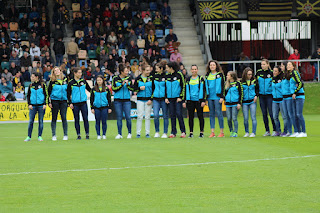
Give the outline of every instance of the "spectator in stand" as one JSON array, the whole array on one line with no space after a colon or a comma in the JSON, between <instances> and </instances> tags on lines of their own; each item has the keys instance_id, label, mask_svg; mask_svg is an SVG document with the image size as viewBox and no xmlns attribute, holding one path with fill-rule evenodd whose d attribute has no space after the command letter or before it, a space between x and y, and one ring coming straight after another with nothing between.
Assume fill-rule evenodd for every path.
<instances>
[{"instance_id":1,"label":"spectator in stand","mask_svg":"<svg viewBox=\"0 0 320 213\"><path fill-rule=\"evenodd\" d=\"M162 17L158 11L156 11L155 16L153 22L154 25L156 29L163 29Z\"/></svg>"},{"instance_id":2,"label":"spectator in stand","mask_svg":"<svg viewBox=\"0 0 320 213\"><path fill-rule=\"evenodd\" d=\"M48 52L45 52L44 57L42 57L42 62L41 60L42 64L47 64L48 61L51 65L52 64L54 63L54 61L52 57L51 55L50 57L50 52L46 51Z\"/></svg>"},{"instance_id":3,"label":"spectator in stand","mask_svg":"<svg viewBox=\"0 0 320 213\"><path fill-rule=\"evenodd\" d=\"M105 52L107 51L104 49L100 51L99 60L99 64L104 64L106 60L107 61L109 58L109 54Z\"/></svg>"},{"instance_id":4,"label":"spectator in stand","mask_svg":"<svg viewBox=\"0 0 320 213\"><path fill-rule=\"evenodd\" d=\"M37 46L33 43L31 43L30 53L31 57L31 60L34 61L39 61L41 60L40 57L41 52L39 47Z\"/></svg>"},{"instance_id":5,"label":"spectator in stand","mask_svg":"<svg viewBox=\"0 0 320 213\"><path fill-rule=\"evenodd\" d=\"M122 35L124 34L118 34L118 41L117 45L118 49L125 49L126 47L126 40L124 36Z\"/></svg>"},{"instance_id":6,"label":"spectator in stand","mask_svg":"<svg viewBox=\"0 0 320 213\"><path fill-rule=\"evenodd\" d=\"M41 73L39 74L43 75L43 71L41 65L41 63L39 62L37 62L36 67L33 67L32 74L35 73Z\"/></svg>"},{"instance_id":7,"label":"spectator in stand","mask_svg":"<svg viewBox=\"0 0 320 213\"><path fill-rule=\"evenodd\" d=\"M116 60L114 59L112 54L109 55L108 64L108 68L111 72L115 73L116 65Z\"/></svg>"},{"instance_id":8,"label":"spectator in stand","mask_svg":"<svg viewBox=\"0 0 320 213\"><path fill-rule=\"evenodd\" d=\"M153 30L150 30L146 38L146 48L148 49L152 48L153 45L156 40L156 37Z\"/></svg>"},{"instance_id":9,"label":"spectator in stand","mask_svg":"<svg viewBox=\"0 0 320 213\"><path fill-rule=\"evenodd\" d=\"M289 56L288 60L299 60L300 59L300 55L298 49L294 49L294 53ZM298 66L296 67L299 67L301 66L300 62L296 62L294 63Z\"/></svg>"},{"instance_id":10,"label":"spectator in stand","mask_svg":"<svg viewBox=\"0 0 320 213\"><path fill-rule=\"evenodd\" d=\"M182 62L182 55L179 53L177 47L176 49L175 47L174 52L175 53L171 54L170 59L171 62L178 62ZM180 58L180 60L178 61L178 58Z\"/></svg>"},{"instance_id":11,"label":"spectator in stand","mask_svg":"<svg viewBox=\"0 0 320 213\"><path fill-rule=\"evenodd\" d=\"M11 81L7 81L3 76L1 79L0 87L0 91L5 98L7 98L7 97L10 93L12 96L13 92L13 87Z\"/></svg>"},{"instance_id":12,"label":"spectator in stand","mask_svg":"<svg viewBox=\"0 0 320 213\"><path fill-rule=\"evenodd\" d=\"M13 84L14 89L18 84L19 83L23 84L24 80L20 71L18 71L19 72L16 72L14 77L13 78L12 82Z\"/></svg>"},{"instance_id":13,"label":"spectator in stand","mask_svg":"<svg viewBox=\"0 0 320 213\"><path fill-rule=\"evenodd\" d=\"M19 83L13 88L13 92L16 99L19 100L23 100L24 98L24 87L23 87L21 82L17 82Z\"/></svg>"},{"instance_id":14,"label":"spectator in stand","mask_svg":"<svg viewBox=\"0 0 320 213\"><path fill-rule=\"evenodd\" d=\"M128 60L130 60L134 58L138 58L138 48L135 44L133 40L132 42L131 40L130 45L128 48Z\"/></svg>"},{"instance_id":15,"label":"spectator in stand","mask_svg":"<svg viewBox=\"0 0 320 213\"><path fill-rule=\"evenodd\" d=\"M114 29L112 25L111 27L111 22L106 22L104 29L105 31L105 33L108 37L110 35L113 30L114 32Z\"/></svg>"},{"instance_id":16,"label":"spectator in stand","mask_svg":"<svg viewBox=\"0 0 320 213\"><path fill-rule=\"evenodd\" d=\"M0 37L1 44L2 43L6 43L7 45L10 41L9 37L5 32L1 32Z\"/></svg>"},{"instance_id":17,"label":"spectator in stand","mask_svg":"<svg viewBox=\"0 0 320 213\"><path fill-rule=\"evenodd\" d=\"M45 36L47 40L50 40L50 33L51 35L50 30L49 24L46 24L46 22L42 22L40 27L39 30L39 35L41 36Z\"/></svg>"},{"instance_id":18,"label":"spectator in stand","mask_svg":"<svg viewBox=\"0 0 320 213\"><path fill-rule=\"evenodd\" d=\"M96 6L92 11L94 18L95 19L100 19L104 16L102 16L103 12L101 8L101 6L98 2L96 5Z\"/></svg>"},{"instance_id":19,"label":"spectator in stand","mask_svg":"<svg viewBox=\"0 0 320 213\"><path fill-rule=\"evenodd\" d=\"M173 33L173 29L171 29L170 28L169 33L165 38L165 40L168 44L171 40L172 42L174 47L178 47L180 46L180 42L178 42L178 38L177 38L176 34Z\"/></svg>"},{"instance_id":20,"label":"spectator in stand","mask_svg":"<svg viewBox=\"0 0 320 213\"><path fill-rule=\"evenodd\" d=\"M137 28L135 29L135 33L140 39L144 38L145 32L145 30L143 26L141 25L143 24L139 24Z\"/></svg>"},{"instance_id":21,"label":"spectator in stand","mask_svg":"<svg viewBox=\"0 0 320 213\"><path fill-rule=\"evenodd\" d=\"M8 10L8 17L7 17L9 20L14 22L18 20L19 15L19 11L17 9L14 5L14 3L13 5L11 2L10 7Z\"/></svg>"},{"instance_id":22,"label":"spectator in stand","mask_svg":"<svg viewBox=\"0 0 320 213\"><path fill-rule=\"evenodd\" d=\"M319 74L318 71L319 71L318 68L318 64L319 63L315 62L313 64L315 68L315 72L314 76L313 81L318 81L319 76L317 75ZM318 46L317 49L317 51L313 53L311 58L314 59L320 59L320 46Z\"/></svg>"},{"instance_id":23,"label":"spectator in stand","mask_svg":"<svg viewBox=\"0 0 320 213\"><path fill-rule=\"evenodd\" d=\"M96 20L95 25L93 29L94 34L96 37L100 37L104 35L105 34L105 30L104 29L101 25L99 21L97 21Z\"/></svg>"},{"instance_id":24,"label":"spectator in stand","mask_svg":"<svg viewBox=\"0 0 320 213\"><path fill-rule=\"evenodd\" d=\"M91 23L90 21L84 29L84 35L87 36L88 36L90 31L93 31L92 21Z\"/></svg>"},{"instance_id":25,"label":"spectator in stand","mask_svg":"<svg viewBox=\"0 0 320 213\"><path fill-rule=\"evenodd\" d=\"M152 22L153 21L149 21L145 26L145 32L146 34L150 34L149 30L150 31L151 30L155 31L155 27Z\"/></svg>"},{"instance_id":26,"label":"spectator in stand","mask_svg":"<svg viewBox=\"0 0 320 213\"><path fill-rule=\"evenodd\" d=\"M2 102L6 101L6 99L4 95L2 93L0 89L0 102Z\"/></svg>"},{"instance_id":27,"label":"spectator in stand","mask_svg":"<svg viewBox=\"0 0 320 213\"><path fill-rule=\"evenodd\" d=\"M6 81L11 82L12 82L13 78L13 76L11 72L9 72L9 70L5 68L3 71L2 75L1 73L1 78L5 78Z\"/></svg>"},{"instance_id":28,"label":"spectator in stand","mask_svg":"<svg viewBox=\"0 0 320 213\"><path fill-rule=\"evenodd\" d=\"M50 42L45 35L42 35L41 39L40 40L40 45L39 46L41 49L45 46L50 47Z\"/></svg>"},{"instance_id":29,"label":"spectator in stand","mask_svg":"<svg viewBox=\"0 0 320 213\"><path fill-rule=\"evenodd\" d=\"M94 73L93 71L92 76L94 83L95 83L97 78L99 75L103 76L104 74L100 69L99 65L97 68L96 66Z\"/></svg>"},{"instance_id":30,"label":"spectator in stand","mask_svg":"<svg viewBox=\"0 0 320 213\"><path fill-rule=\"evenodd\" d=\"M144 24L144 22L142 18L141 19L141 14L139 12L133 17L132 22L133 28L137 28L139 25L143 26Z\"/></svg>"},{"instance_id":31,"label":"spectator in stand","mask_svg":"<svg viewBox=\"0 0 320 213\"><path fill-rule=\"evenodd\" d=\"M171 41L169 41L165 48L166 48L167 52L168 50L169 55L173 54L174 53L174 49L175 49L173 45L173 42Z\"/></svg>"},{"instance_id":32,"label":"spectator in stand","mask_svg":"<svg viewBox=\"0 0 320 213\"><path fill-rule=\"evenodd\" d=\"M21 19L19 21L19 27L20 31L26 32L29 31L29 21L27 13L25 13Z\"/></svg>"},{"instance_id":33,"label":"spectator in stand","mask_svg":"<svg viewBox=\"0 0 320 213\"><path fill-rule=\"evenodd\" d=\"M170 17L171 15L171 8L166 1L165 3L164 1L163 7L161 11L161 13L163 16L167 16Z\"/></svg>"},{"instance_id":34,"label":"spectator in stand","mask_svg":"<svg viewBox=\"0 0 320 213\"><path fill-rule=\"evenodd\" d=\"M20 63L21 67L26 67L30 70L32 66L31 57L28 53L29 52L24 52L23 56L20 58Z\"/></svg>"},{"instance_id":35,"label":"spectator in stand","mask_svg":"<svg viewBox=\"0 0 320 213\"><path fill-rule=\"evenodd\" d=\"M132 18L132 10L130 6L128 5L130 4L126 4L122 11L122 16L124 20L131 20Z\"/></svg>"},{"instance_id":36,"label":"spectator in stand","mask_svg":"<svg viewBox=\"0 0 320 213\"><path fill-rule=\"evenodd\" d=\"M93 31L89 31L89 35L87 37L86 35L85 42L87 49L88 52L91 49L96 50L97 46L97 36L96 38L93 34Z\"/></svg>"},{"instance_id":37,"label":"spectator in stand","mask_svg":"<svg viewBox=\"0 0 320 213\"><path fill-rule=\"evenodd\" d=\"M68 60L74 59L76 60L78 52L79 52L79 49L77 43L76 43L74 38L72 38L70 42L69 42L67 46L67 50Z\"/></svg>"},{"instance_id":38,"label":"spectator in stand","mask_svg":"<svg viewBox=\"0 0 320 213\"><path fill-rule=\"evenodd\" d=\"M15 36L11 38L11 42L10 42L13 47L16 43L20 45L21 41L21 37L20 39L19 36L17 32L15 32L14 35Z\"/></svg>"},{"instance_id":39,"label":"spectator in stand","mask_svg":"<svg viewBox=\"0 0 320 213\"><path fill-rule=\"evenodd\" d=\"M87 80L91 80L92 78L92 69L93 68L89 67L85 69L86 71L84 75L84 79Z\"/></svg>"},{"instance_id":40,"label":"spectator in stand","mask_svg":"<svg viewBox=\"0 0 320 213\"><path fill-rule=\"evenodd\" d=\"M29 18L31 22L38 22L40 17L40 15L38 11L37 12L37 8L38 7L34 6L33 5L32 10L29 14Z\"/></svg>"},{"instance_id":41,"label":"spectator in stand","mask_svg":"<svg viewBox=\"0 0 320 213\"><path fill-rule=\"evenodd\" d=\"M40 29L38 23L39 22L34 22L34 24L30 29L30 31L31 33L36 32L34 33L39 34Z\"/></svg>"},{"instance_id":42,"label":"spectator in stand","mask_svg":"<svg viewBox=\"0 0 320 213\"><path fill-rule=\"evenodd\" d=\"M15 44L13 48L12 49L11 55L13 55L13 53L15 53L18 59L22 57L23 55L23 51L21 47L21 46L18 45L20 44Z\"/></svg>"},{"instance_id":43,"label":"spectator in stand","mask_svg":"<svg viewBox=\"0 0 320 213\"><path fill-rule=\"evenodd\" d=\"M136 45L137 43L137 39L138 39L136 35L134 30L132 28L129 34L128 33L127 43L131 43L132 39Z\"/></svg>"},{"instance_id":44,"label":"spectator in stand","mask_svg":"<svg viewBox=\"0 0 320 213\"><path fill-rule=\"evenodd\" d=\"M75 14L75 18L73 20L72 27L73 25L73 29L74 35L77 30L82 30L83 28L83 20L81 16L80 18L80 13L76 12Z\"/></svg>"},{"instance_id":45,"label":"spectator in stand","mask_svg":"<svg viewBox=\"0 0 320 213\"><path fill-rule=\"evenodd\" d=\"M29 38L29 42L30 44L33 43L38 46L40 46L40 40L39 36L37 36L36 32L33 32Z\"/></svg>"},{"instance_id":46,"label":"spectator in stand","mask_svg":"<svg viewBox=\"0 0 320 213\"><path fill-rule=\"evenodd\" d=\"M125 64L127 60L126 57L127 57L124 50L122 50L121 53L120 57L119 55L118 63L122 63Z\"/></svg>"},{"instance_id":47,"label":"spectator in stand","mask_svg":"<svg viewBox=\"0 0 320 213\"><path fill-rule=\"evenodd\" d=\"M9 60L9 61L12 66L12 64L13 62L16 66L20 66L20 61L19 57L18 57L16 52L14 50L11 54L11 56Z\"/></svg>"},{"instance_id":48,"label":"spectator in stand","mask_svg":"<svg viewBox=\"0 0 320 213\"><path fill-rule=\"evenodd\" d=\"M9 61L10 57L10 52L9 48L8 48L6 43L4 43L3 42L2 47L0 50L1 61Z\"/></svg>"},{"instance_id":49,"label":"spectator in stand","mask_svg":"<svg viewBox=\"0 0 320 213\"><path fill-rule=\"evenodd\" d=\"M55 53L56 61L56 66L60 66L62 64L63 56L65 53L65 47L63 41L62 43L62 38L59 38L54 44L53 49Z\"/></svg>"},{"instance_id":50,"label":"spectator in stand","mask_svg":"<svg viewBox=\"0 0 320 213\"><path fill-rule=\"evenodd\" d=\"M124 34L125 32L125 30L121 22L121 20L120 22L118 19L117 24L115 28L115 32L118 36L120 34Z\"/></svg>"},{"instance_id":51,"label":"spectator in stand","mask_svg":"<svg viewBox=\"0 0 320 213\"><path fill-rule=\"evenodd\" d=\"M163 21L162 19L163 27L164 32L165 30L166 29L172 29L173 28L171 20L167 17L169 16L163 16Z\"/></svg>"},{"instance_id":52,"label":"spectator in stand","mask_svg":"<svg viewBox=\"0 0 320 213\"><path fill-rule=\"evenodd\" d=\"M18 71L20 71L21 68L19 66L15 66L17 65L13 62L11 62L10 65L9 72L13 74L11 75L15 75Z\"/></svg>"},{"instance_id":53,"label":"spectator in stand","mask_svg":"<svg viewBox=\"0 0 320 213\"><path fill-rule=\"evenodd\" d=\"M31 81L30 76L31 78L30 73L29 71L26 71L25 67L21 67L21 71L22 77L24 80L24 82L29 82Z\"/></svg>"},{"instance_id":54,"label":"spectator in stand","mask_svg":"<svg viewBox=\"0 0 320 213\"><path fill-rule=\"evenodd\" d=\"M117 36L116 36L114 31L112 31L110 35L108 37L107 41L111 47L112 48L116 48L117 44L118 41Z\"/></svg>"},{"instance_id":55,"label":"spectator in stand","mask_svg":"<svg viewBox=\"0 0 320 213\"><path fill-rule=\"evenodd\" d=\"M54 39L54 41L56 41L60 38L64 38L64 34L60 26L61 25L56 25L56 27L54 28L56 28L52 35L52 36Z\"/></svg>"},{"instance_id":56,"label":"spectator in stand","mask_svg":"<svg viewBox=\"0 0 320 213\"><path fill-rule=\"evenodd\" d=\"M63 2L63 0L60 0L56 1L56 2L54 6L53 11L58 11L60 7L65 6L66 6Z\"/></svg>"},{"instance_id":57,"label":"spectator in stand","mask_svg":"<svg viewBox=\"0 0 320 213\"><path fill-rule=\"evenodd\" d=\"M43 79L47 82L51 81L50 80L51 71L50 68L48 68L45 64L43 67L43 71L44 75L43 73Z\"/></svg>"},{"instance_id":58,"label":"spectator in stand","mask_svg":"<svg viewBox=\"0 0 320 213\"><path fill-rule=\"evenodd\" d=\"M136 59L133 63L133 65L131 65L130 69L136 79L141 73L141 71L139 69L139 64L138 66Z\"/></svg>"},{"instance_id":59,"label":"spectator in stand","mask_svg":"<svg viewBox=\"0 0 320 213\"><path fill-rule=\"evenodd\" d=\"M112 14L109 8L109 6L107 6L106 5L105 10L103 13L103 17L106 17L111 18L112 16Z\"/></svg>"},{"instance_id":60,"label":"spectator in stand","mask_svg":"<svg viewBox=\"0 0 320 213\"><path fill-rule=\"evenodd\" d=\"M144 23L147 24L148 24L149 20L150 21L152 22L152 18L148 15L150 14L146 14L144 18L143 19Z\"/></svg>"},{"instance_id":61,"label":"spectator in stand","mask_svg":"<svg viewBox=\"0 0 320 213\"><path fill-rule=\"evenodd\" d=\"M96 50L96 54L98 57L99 59L100 57L102 49L103 50L105 50L105 51L108 55L108 49L107 45L106 45L104 40L100 40L99 45Z\"/></svg>"},{"instance_id":62,"label":"spectator in stand","mask_svg":"<svg viewBox=\"0 0 320 213\"><path fill-rule=\"evenodd\" d=\"M55 27L58 25L59 25L65 35L66 33L65 25L66 23L64 11L64 7L62 5L57 12L56 10L53 15L52 22Z\"/></svg>"}]
</instances>

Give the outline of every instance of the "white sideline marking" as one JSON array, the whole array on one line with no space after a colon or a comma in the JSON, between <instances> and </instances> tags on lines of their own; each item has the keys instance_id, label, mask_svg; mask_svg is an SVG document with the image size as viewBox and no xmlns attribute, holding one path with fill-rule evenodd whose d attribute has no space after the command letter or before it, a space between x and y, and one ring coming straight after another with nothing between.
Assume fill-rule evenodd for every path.
<instances>
[{"instance_id":1,"label":"white sideline marking","mask_svg":"<svg viewBox=\"0 0 320 213\"><path fill-rule=\"evenodd\" d=\"M65 170L49 171L29 172L8 173L4 173L0 174L0 176L18 175L27 174L36 174L53 173L57 173L76 172L97 171L110 170L114 170L133 169L146 168L167 167L178 167L185 166L206 165L215 164L236 163L245 163L249 162L268 161L281 160L294 159L305 158L320 157L320 155L308 155L304 156L294 156L290 157L274 158L254 159L250 160L227 161L206 162L200 163L193 163L165 165L158 165L138 166L127 167L111 168L107 168L87 169L81 169Z\"/></svg>"}]
</instances>

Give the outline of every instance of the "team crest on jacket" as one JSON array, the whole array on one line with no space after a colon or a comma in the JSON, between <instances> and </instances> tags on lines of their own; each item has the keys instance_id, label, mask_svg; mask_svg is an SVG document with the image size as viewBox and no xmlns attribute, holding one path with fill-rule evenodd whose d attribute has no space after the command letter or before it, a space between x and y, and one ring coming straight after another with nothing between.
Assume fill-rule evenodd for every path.
<instances>
[{"instance_id":1,"label":"team crest on jacket","mask_svg":"<svg viewBox=\"0 0 320 213\"><path fill-rule=\"evenodd\" d=\"M81 82L80 84L81 86L84 85L84 82Z\"/></svg>"},{"instance_id":2,"label":"team crest on jacket","mask_svg":"<svg viewBox=\"0 0 320 213\"><path fill-rule=\"evenodd\" d=\"M233 87L237 86L235 85L235 84L231 86Z\"/></svg>"},{"instance_id":3,"label":"team crest on jacket","mask_svg":"<svg viewBox=\"0 0 320 213\"><path fill-rule=\"evenodd\" d=\"M281 83L281 80L278 80L278 83Z\"/></svg>"},{"instance_id":4,"label":"team crest on jacket","mask_svg":"<svg viewBox=\"0 0 320 213\"><path fill-rule=\"evenodd\" d=\"M269 74L268 73L267 78L270 78L272 76Z\"/></svg>"},{"instance_id":5,"label":"team crest on jacket","mask_svg":"<svg viewBox=\"0 0 320 213\"><path fill-rule=\"evenodd\" d=\"M220 78L220 75L215 76L218 78Z\"/></svg>"},{"instance_id":6,"label":"team crest on jacket","mask_svg":"<svg viewBox=\"0 0 320 213\"><path fill-rule=\"evenodd\" d=\"M162 81L165 81L165 78L162 78Z\"/></svg>"},{"instance_id":7,"label":"team crest on jacket","mask_svg":"<svg viewBox=\"0 0 320 213\"><path fill-rule=\"evenodd\" d=\"M65 80L63 83L64 85L68 83L66 82Z\"/></svg>"},{"instance_id":8,"label":"team crest on jacket","mask_svg":"<svg viewBox=\"0 0 320 213\"><path fill-rule=\"evenodd\" d=\"M177 80L177 77L174 77L173 80Z\"/></svg>"},{"instance_id":9,"label":"team crest on jacket","mask_svg":"<svg viewBox=\"0 0 320 213\"><path fill-rule=\"evenodd\" d=\"M39 85L38 88L39 90L41 87L41 85Z\"/></svg>"}]
</instances>

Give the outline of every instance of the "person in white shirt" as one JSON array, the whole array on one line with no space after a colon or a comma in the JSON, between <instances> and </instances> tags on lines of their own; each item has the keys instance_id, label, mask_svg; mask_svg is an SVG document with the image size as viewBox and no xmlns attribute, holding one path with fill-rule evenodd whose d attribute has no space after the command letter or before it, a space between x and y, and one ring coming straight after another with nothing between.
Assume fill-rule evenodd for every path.
<instances>
[{"instance_id":1,"label":"person in white shirt","mask_svg":"<svg viewBox=\"0 0 320 213\"><path fill-rule=\"evenodd\" d=\"M34 61L36 58L38 61L42 61L41 60L40 56L41 54L40 48L33 43L31 43L30 53L32 61Z\"/></svg>"}]
</instances>

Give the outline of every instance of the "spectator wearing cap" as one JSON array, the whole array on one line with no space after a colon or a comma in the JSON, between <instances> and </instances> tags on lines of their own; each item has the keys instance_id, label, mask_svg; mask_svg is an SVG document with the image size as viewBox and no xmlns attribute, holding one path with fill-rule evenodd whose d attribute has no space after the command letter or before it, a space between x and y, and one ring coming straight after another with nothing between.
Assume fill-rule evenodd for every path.
<instances>
[{"instance_id":1,"label":"spectator wearing cap","mask_svg":"<svg viewBox=\"0 0 320 213\"><path fill-rule=\"evenodd\" d=\"M62 64L63 56L65 53L65 47L63 41L62 43L62 38L59 38L58 41L55 42L53 46L53 49L55 53L56 61L56 66L60 66Z\"/></svg>"},{"instance_id":2,"label":"spectator wearing cap","mask_svg":"<svg viewBox=\"0 0 320 213\"><path fill-rule=\"evenodd\" d=\"M32 62L33 61L35 60L40 61L41 59L40 57L41 53L40 48L36 45L34 44L36 43L31 43L30 52Z\"/></svg>"},{"instance_id":3,"label":"spectator wearing cap","mask_svg":"<svg viewBox=\"0 0 320 213\"><path fill-rule=\"evenodd\" d=\"M75 59L76 61L76 57L79 51L79 47L78 47L77 43L76 43L74 38L72 38L70 42L67 45L67 50L68 60Z\"/></svg>"},{"instance_id":4,"label":"spectator wearing cap","mask_svg":"<svg viewBox=\"0 0 320 213\"><path fill-rule=\"evenodd\" d=\"M6 81L11 82L12 82L13 78L13 76L11 72L9 72L9 70L5 68L2 74L1 73L1 78L5 78Z\"/></svg>"},{"instance_id":5,"label":"spectator wearing cap","mask_svg":"<svg viewBox=\"0 0 320 213\"><path fill-rule=\"evenodd\" d=\"M170 61L173 62L178 62L178 58L179 58L179 62L182 62L182 55L179 53L177 48L175 48L174 51L174 53L170 55Z\"/></svg>"},{"instance_id":6,"label":"spectator wearing cap","mask_svg":"<svg viewBox=\"0 0 320 213\"><path fill-rule=\"evenodd\" d=\"M8 48L6 43L4 43L3 42L2 47L0 50L1 61L9 61L10 55L10 49Z\"/></svg>"},{"instance_id":7,"label":"spectator wearing cap","mask_svg":"<svg viewBox=\"0 0 320 213\"><path fill-rule=\"evenodd\" d=\"M17 52L13 51L12 52L9 60L10 64L15 63L15 65L20 66L20 60L18 56L17 57Z\"/></svg>"}]
</instances>

